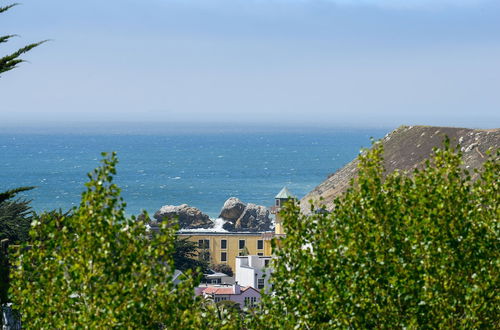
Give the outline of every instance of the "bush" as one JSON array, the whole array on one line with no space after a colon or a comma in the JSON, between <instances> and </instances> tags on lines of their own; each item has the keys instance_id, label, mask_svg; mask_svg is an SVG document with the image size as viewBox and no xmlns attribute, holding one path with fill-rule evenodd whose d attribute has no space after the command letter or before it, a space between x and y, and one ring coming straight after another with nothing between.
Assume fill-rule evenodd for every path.
<instances>
[{"instance_id":1,"label":"bush","mask_svg":"<svg viewBox=\"0 0 500 330\"><path fill-rule=\"evenodd\" d=\"M499 278L500 254L499 223L499 151L485 162L478 181L472 181L469 173L461 168L461 155L446 144L443 150L436 149L434 156L423 168L407 175L396 172L387 175L382 166L383 147L378 144L360 156L359 176L346 193L335 201L335 207L331 213L321 212L308 216L301 215L296 205L288 205L281 213L287 236L273 243L276 258L272 277L273 295L264 296L260 307L243 314L208 301L193 299L193 278L188 270L185 280L175 288L172 282L175 229L164 225L160 234L149 240L144 221L124 218L124 205L112 180L116 163L115 155L104 159L102 166L92 173L80 206L67 215L54 212L41 216L30 231L33 249L19 249L13 263L12 300L21 313L26 328L124 327L139 328L165 327L170 328L373 328L493 328L499 325Z\"/></svg>"},{"instance_id":2,"label":"bush","mask_svg":"<svg viewBox=\"0 0 500 330\"><path fill-rule=\"evenodd\" d=\"M317 328L330 327L353 328L474 328L499 326L500 287L499 192L498 188L500 168L498 152L485 163L479 179L473 182L469 173L461 168L461 154L450 147L448 140L443 150L435 149L434 156L423 168L407 175L396 172L387 175L382 166L382 145L378 144L360 156L359 176L343 196L335 200L335 207L330 214L321 213L308 216L301 215L297 206L289 205L282 214L287 237L280 241L272 281L275 294L264 298L263 307L265 312L260 315L256 326L283 328Z\"/></svg>"},{"instance_id":3,"label":"bush","mask_svg":"<svg viewBox=\"0 0 500 330\"><path fill-rule=\"evenodd\" d=\"M90 181L86 184L87 190L83 193L80 206L67 215L54 212L44 214L35 220L31 231L32 249L18 249L12 264L12 283L10 293L15 308L20 311L24 328L147 328L163 326L182 328L201 327L208 321L199 316L199 310L192 307L196 304L193 294L194 280L187 270L185 279L177 286L173 286L172 277L174 270L172 256L174 243L175 229L164 224L159 234L150 239L144 221L126 218L124 211L125 204L119 196L119 189L112 181L117 161L114 154L103 160L102 166L89 175Z\"/></svg>"}]
</instances>

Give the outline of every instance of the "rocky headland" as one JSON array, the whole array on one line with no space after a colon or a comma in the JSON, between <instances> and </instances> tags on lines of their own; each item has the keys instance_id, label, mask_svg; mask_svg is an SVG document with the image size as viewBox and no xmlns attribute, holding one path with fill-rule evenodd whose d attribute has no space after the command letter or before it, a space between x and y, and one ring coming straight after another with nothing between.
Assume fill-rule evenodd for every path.
<instances>
[{"instance_id":1,"label":"rocky headland","mask_svg":"<svg viewBox=\"0 0 500 330\"><path fill-rule=\"evenodd\" d=\"M468 169L471 173L482 165L486 158L486 150L491 149L498 149L500 145L500 128L486 130L446 127L418 126L402 126L388 134L381 141L384 148L384 166L387 174L396 170L405 171L411 171L423 165L428 158L432 155L434 147L442 147L446 135L450 140L451 146L460 145L463 156L463 167ZM350 181L357 175L358 160L355 159L336 172L328 176L326 180L301 199L300 203L302 213L310 213L310 200L317 207L321 207L328 210L332 208L334 198L343 193L349 186Z\"/></svg>"}]
</instances>

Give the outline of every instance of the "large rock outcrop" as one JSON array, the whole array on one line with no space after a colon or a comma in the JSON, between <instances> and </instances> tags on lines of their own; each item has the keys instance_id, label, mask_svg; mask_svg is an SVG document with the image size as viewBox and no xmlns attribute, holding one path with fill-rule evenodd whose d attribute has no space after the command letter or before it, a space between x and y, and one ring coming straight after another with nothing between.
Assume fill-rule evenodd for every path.
<instances>
[{"instance_id":1,"label":"large rock outcrop","mask_svg":"<svg viewBox=\"0 0 500 330\"><path fill-rule=\"evenodd\" d=\"M235 197L230 197L224 204L221 210L219 217L225 220L229 220L236 221L243 213L245 209L246 205L246 204L242 202L242 201Z\"/></svg>"},{"instance_id":2,"label":"large rock outcrop","mask_svg":"<svg viewBox=\"0 0 500 330\"><path fill-rule=\"evenodd\" d=\"M225 202L220 214L219 217L227 221L224 225L223 228L229 231L250 231L254 232L267 231L271 230L272 222L269 211L266 207L250 203L246 204L241 201L238 198L232 197Z\"/></svg>"},{"instance_id":3,"label":"large rock outcrop","mask_svg":"<svg viewBox=\"0 0 500 330\"><path fill-rule=\"evenodd\" d=\"M481 130L461 128L420 126L402 126L384 137L381 141L384 147L384 164L387 174L395 170L410 171L422 166L427 158L431 157L433 147L441 147L445 136L449 137L452 146L460 144L463 155L464 167L468 169L473 173L472 169L479 168L486 159L486 151L491 148L496 149L500 148L500 129ZM317 207L324 206L327 210L333 207L333 199L344 192L348 188L350 180L357 175L358 160L355 159L336 172L332 174L312 191L302 198L300 203L302 213L310 213L310 199Z\"/></svg>"},{"instance_id":4,"label":"large rock outcrop","mask_svg":"<svg viewBox=\"0 0 500 330\"><path fill-rule=\"evenodd\" d=\"M178 221L179 227L182 229L191 229L208 228L212 228L214 224L212 220L205 214L198 209L190 206L186 204L176 206L172 205L167 205L162 207L154 214L154 218L159 222L167 220L170 221Z\"/></svg>"}]
</instances>

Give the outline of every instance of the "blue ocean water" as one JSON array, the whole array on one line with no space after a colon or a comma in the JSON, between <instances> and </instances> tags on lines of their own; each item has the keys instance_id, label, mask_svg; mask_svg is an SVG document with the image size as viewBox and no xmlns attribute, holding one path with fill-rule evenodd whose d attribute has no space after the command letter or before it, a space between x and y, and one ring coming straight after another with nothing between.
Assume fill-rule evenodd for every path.
<instances>
[{"instance_id":1,"label":"blue ocean water","mask_svg":"<svg viewBox=\"0 0 500 330\"><path fill-rule=\"evenodd\" d=\"M379 138L387 133L388 129L333 129L327 131L275 132L225 132L156 134L38 134L0 133L0 191L20 186L37 186L35 190L26 193L22 196L32 200L32 207L38 212L61 208L66 210L78 204L87 178L86 174L99 165L101 151L117 151L119 161L116 182L121 187L128 214L138 214L143 208L151 213L168 203L176 205L184 203L197 207L212 217L216 217L226 199L235 196L244 201L264 205L272 205L274 197L284 185L300 198L324 180L328 175L356 157L361 147L369 147L371 137Z\"/></svg>"}]
</instances>

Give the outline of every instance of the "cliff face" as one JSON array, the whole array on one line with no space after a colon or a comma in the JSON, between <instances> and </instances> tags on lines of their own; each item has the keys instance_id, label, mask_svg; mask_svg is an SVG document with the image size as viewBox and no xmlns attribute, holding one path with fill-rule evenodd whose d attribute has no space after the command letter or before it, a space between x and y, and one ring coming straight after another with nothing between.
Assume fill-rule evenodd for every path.
<instances>
[{"instance_id":1,"label":"cliff face","mask_svg":"<svg viewBox=\"0 0 500 330\"><path fill-rule=\"evenodd\" d=\"M386 135L382 140L384 147L384 164L387 174L397 169L401 171L410 171L420 166L431 156L433 147L441 147L445 136L449 136L452 146L460 144L463 153L464 167L470 170L480 167L486 158L486 152L489 148L498 149L500 145L500 129L480 130L462 128L419 126L403 126ZM320 197L324 199L321 203L328 209L332 209L332 200L347 189L350 181L357 173L358 160L355 159L336 172L332 174L322 183L301 199L301 210L305 213L310 213L310 199L316 206L320 205Z\"/></svg>"}]
</instances>

